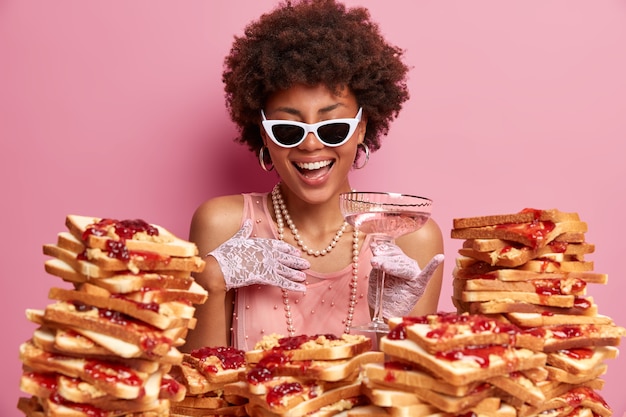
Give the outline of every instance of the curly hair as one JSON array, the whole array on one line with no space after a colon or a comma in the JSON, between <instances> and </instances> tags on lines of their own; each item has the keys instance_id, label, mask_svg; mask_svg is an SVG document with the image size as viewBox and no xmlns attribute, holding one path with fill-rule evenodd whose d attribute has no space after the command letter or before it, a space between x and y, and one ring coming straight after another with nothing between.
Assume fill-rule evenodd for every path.
<instances>
[{"instance_id":1,"label":"curly hair","mask_svg":"<svg viewBox=\"0 0 626 417\"><path fill-rule=\"evenodd\" d=\"M364 142L373 152L380 147L380 138L388 133L390 122L396 117L409 96L406 80L408 68L402 61L403 50L388 43L381 34L377 24L371 21L369 11L361 6L349 9L334 0L303 0L295 2L287 1L271 12L263 15L245 28L244 36L236 37L229 54L225 59L222 79L225 85L226 104L233 121L238 125L240 136L237 141L248 146L254 153L263 146L259 125L260 111L271 94L298 84L314 86L322 84L335 91L348 87L369 119Z\"/></svg>"}]
</instances>

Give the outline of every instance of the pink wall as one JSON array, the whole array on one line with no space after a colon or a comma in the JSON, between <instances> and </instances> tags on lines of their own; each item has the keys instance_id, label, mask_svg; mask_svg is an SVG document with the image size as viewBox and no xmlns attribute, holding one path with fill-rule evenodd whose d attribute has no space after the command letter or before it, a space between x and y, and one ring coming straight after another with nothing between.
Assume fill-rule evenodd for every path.
<instances>
[{"instance_id":1,"label":"pink wall","mask_svg":"<svg viewBox=\"0 0 626 417\"><path fill-rule=\"evenodd\" d=\"M220 78L222 59L246 22L274 6L276 0L198 1L179 2L147 1L122 2L66 0L54 2L0 1L0 165L3 195L1 225L3 270L0 312L5 328L1 350L3 376L0 380L0 416L15 416L20 368L17 348L35 329L24 317L25 308L45 308L48 288L62 283L44 273L41 245L54 241L68 213L113 217L143 217L186 237L191 213L201 201L216 195L271 188L276 178L262 172L245 148L230 141L235 131L225 112ZM596 244L595 270L609 274L609 285L589 288L602 312L625 326L622 243L617 239L626 233L623 217L626 169L622 147L626 136L626 53L626 5L623 1L547 0L536 2L487 0L457 1L346 0L348 4L368 6L390 40L407 49L412 97L379 152L375 153L366 169L353 174L353 185L359 189L400 191L430 196L436 201L435 216L447 237L454 217L511 212L530 207L577 211L589 226L588 241ZM626 372L626 357L610 361L603 394L619 416L626 410L620 382ZM460 241L446 240L446 285L439 308L450 311L451 271Z\"/></svg>"}]
</instances>

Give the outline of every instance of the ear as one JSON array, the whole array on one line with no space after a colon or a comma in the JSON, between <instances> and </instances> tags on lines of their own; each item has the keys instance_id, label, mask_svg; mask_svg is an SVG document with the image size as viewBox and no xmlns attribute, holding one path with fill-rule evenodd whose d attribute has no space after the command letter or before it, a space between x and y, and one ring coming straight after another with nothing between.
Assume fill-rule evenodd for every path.
<instances>
[{"instance_id":1,"label":"ear","mask_svg":"<svg viewBox=\"0 0 626 417\"><path fill-rule=\"evenodd\" d=\"M367 128L367 117L366 115L362 115L361 121L359 122L358 131L358 144L362 144L363 143Z\"/></svg>"}]
</instances>

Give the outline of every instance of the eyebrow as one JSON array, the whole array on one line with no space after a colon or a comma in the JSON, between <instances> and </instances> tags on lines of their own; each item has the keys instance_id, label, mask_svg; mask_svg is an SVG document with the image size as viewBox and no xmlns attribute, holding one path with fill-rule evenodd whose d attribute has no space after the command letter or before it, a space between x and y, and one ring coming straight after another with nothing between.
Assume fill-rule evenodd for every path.
<instances>
[{"instance_id":1,"label":"eyebrow","mask_svg":"<svg viewBox=\"0 0 626 417\"><path fill-rule=\"evenodd\" d=\"M286 113L290 115L297 116L302 118L302 114L300 110L294 108L288 107L279 107L273 111L277 113L277 111ZM323 115L331 112L336 109L340 107L345 107L344 103L337 103L321 108L317 111L318 115Z\"/></svg>"}]
</instances>

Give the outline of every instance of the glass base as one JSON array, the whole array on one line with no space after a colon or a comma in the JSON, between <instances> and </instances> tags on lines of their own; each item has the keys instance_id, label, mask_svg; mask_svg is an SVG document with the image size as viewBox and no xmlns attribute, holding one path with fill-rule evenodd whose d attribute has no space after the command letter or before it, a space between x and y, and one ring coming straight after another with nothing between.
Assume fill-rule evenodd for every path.
<instances>
[{"instance_id":1,"label":"glass base","mask_svg":"<svg viewBox=\"0 0 626 417\"><path fill-rule=\"evenodd\" d=\"M372 333L385 334L389 332L389 326L383 322L373 321L367 324L351 326L350 330L367 333Z\"/></svg>"}]
</instances>

